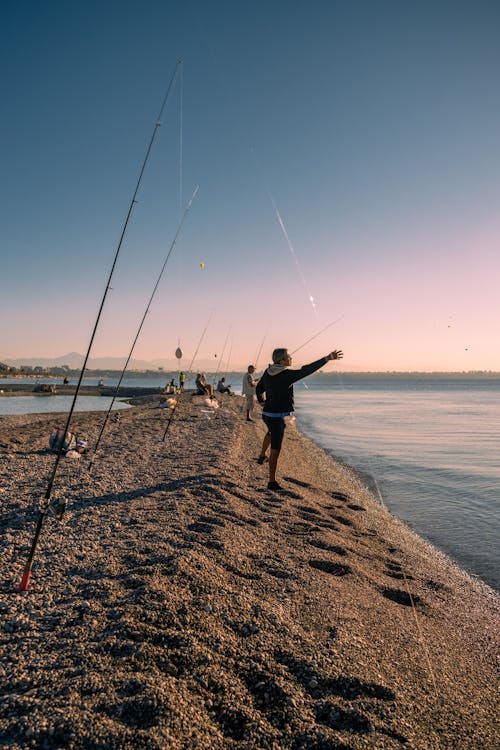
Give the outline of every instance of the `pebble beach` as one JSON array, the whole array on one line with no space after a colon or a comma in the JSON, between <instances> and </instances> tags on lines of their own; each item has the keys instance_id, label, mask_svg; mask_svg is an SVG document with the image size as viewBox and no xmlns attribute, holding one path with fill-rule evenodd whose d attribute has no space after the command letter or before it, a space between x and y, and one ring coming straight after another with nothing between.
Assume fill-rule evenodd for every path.
<instances>
[{"instance_id":1,"label":"pebble beach","mask_svg":"<svg viewBox=\"0 0 500 750\"><path fill-rule=\"evenodd\" d=\"M494 750L500 746L498 727L498 595L480 580L470 576L382 508L354 470L334 460L289 424L277 472L284 492L267 491L267 466L256 463L265 429L257 409L252 423L245 422L242 397L217 394L218 409L209 409L203 398L188 392L182 396L164 443L162 438L170 413L155 396L134 399L135 406L111 418L90 473L88 456L61 460L53 495L67 499L67 511L59 521L50 512L44 523L28 591L17 593L38 516L38 501L45 491L56 457L47 450L51 428L64 425L66 414L0 416L0 748L50 748L305 750L411 749L416 750ZM76 413L70 429L94 446L104 416L101 412Z\"/></svg>"}]
</instances>

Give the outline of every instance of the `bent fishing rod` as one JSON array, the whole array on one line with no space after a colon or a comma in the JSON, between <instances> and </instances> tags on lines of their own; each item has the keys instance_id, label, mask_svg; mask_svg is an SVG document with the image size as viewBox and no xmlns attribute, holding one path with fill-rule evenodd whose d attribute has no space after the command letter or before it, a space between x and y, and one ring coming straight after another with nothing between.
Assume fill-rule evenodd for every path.
<instances>
[{"instance_id":1,"label":"bent fishing rod","mask_svg":"<svg viewBox=\"0 0 500 750\"><path fill-rule=\"evenodd\" d=\"M309 343L314 340L324 332L334 325L336 323L340 321L344 316L340 316L340 317L334 320L306 341L297 348L289 354L293 355Z\"/></svg>"},{"instance_id":2,"label":"bent fishing rod","mask_svg":"<svg viewBox=\"0 0 500 750\"><path fill-rule=\"evenodd\" d=\"M142 180L158 130L161 125L161 119L175 81L179 67L183 61L178 59L160 109L139 175L122 230L104 291L78 381L59 445L53 469L43 498L40 502L39 514L32 543L19 587L18 592L26 591L28 587L35 553L45 518L49 511L53 487L71 421L92 347L103 309L108 293L111 288L111 282L115 269L128 225ZM64 502L60 502L60 511L64 510Z\"/></svg>"},{"instance_id":3,"label":"bent fishing rod","mask_svg":"<svg viewBox=\"0 0 500 750\"><path fill-rule=\"evenodd\" d=\"M260 344L260 346L256 355L254 359L254 368L256 372L257 370L259 361L263 346L268 334L269 329L267 329L264 335Z\"/></svg>"},{"instance_id":4,"label":"bent fishing rod","mask_svg":"<svg viewBox=\"0 0 500 750\"><path fill-rule=\"evenodd\" d=\"M91 471L100 442L104 432L116 399L118 395L121 384L127 368L134 351L137 342L147 316L150 311L150 307L159 285L167 265L169 259L174 249L185 219L199 190L199 186L197 185L185 209L160 272L158 276L137 331L127 358L114 391L113 396L104 420L89 463L88 470Z\"/></svg>"},{"instance_id":5,"label":"bent fishing rod","mask_svg":"<svg viewBox=\"0 0 500 750\"><path fill-rule=\"evenodd\" d=\"M190 372L197 355L202 342L214 313L214 310L211 310L209 317L200 338L187 372ZM171 411L170 417L167 423L164 433L162 437L162 442L165 442L167 434L175 412L180 404L181 398L183 394L183 389L179 394Z\"/></svg>"},{"instance_id":6,"label":"bent fishing rod","mask_svg":"<svg viewBox=\"0 0 500 750\"><path fill-rule=\"evenodd\" d=\"M229 351L228 358L226 365L225 374L226 377L229 376L230 369L229 371L232 356L232 352L234 340L232 337Z\"/></svg>"}]
</instances>

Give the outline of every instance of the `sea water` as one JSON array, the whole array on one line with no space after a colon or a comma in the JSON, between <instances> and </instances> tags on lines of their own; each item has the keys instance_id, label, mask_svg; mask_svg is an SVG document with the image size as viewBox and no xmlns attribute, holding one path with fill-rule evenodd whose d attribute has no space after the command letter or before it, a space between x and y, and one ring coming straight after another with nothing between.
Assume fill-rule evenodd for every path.
<instances>
[{"instance_id":1,"label":"sea water","mask_svg":"<svg viewBox=\"0 0 500 750\"><path fill-rule=\"evenodd\" d=\"M317 375L295 385L296 414L298 425L305 434L331 454L357 469L393 514L456 561L471 574L479 576L494 588L500 589L500 576L498 566L500 476L500 380L384 379L347 378Z\"/></svg>"},{"instance_id":2,"label":"sea water","mask_svg":"<svg viewBox=\"0 0 500 750\"><path fill-rule=\"evenodd\" d=\"M32 414L65 413L69 412L73 398L73 396L59 396L11 396L0 399L0 415ZM78 396L75 408L75 412L97 411L107 411L112 401L112 397L96 396ZM112 410L129 408L129 404L116 400L113 406Z\"/></svg>"}]
</instances>

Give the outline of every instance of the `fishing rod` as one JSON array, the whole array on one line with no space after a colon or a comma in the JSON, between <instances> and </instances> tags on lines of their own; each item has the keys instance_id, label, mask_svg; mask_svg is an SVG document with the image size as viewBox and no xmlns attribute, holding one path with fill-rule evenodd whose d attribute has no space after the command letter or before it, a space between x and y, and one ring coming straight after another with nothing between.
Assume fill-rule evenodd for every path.
<instances>
[{"instance_id":1,"label":"fishing rod","mask_svg":"<svg viewBox=\"0 0 500 750\"><path fill-rule=\"evenodd\" d=\"M126 361L117 384L110 404L104 420L89 463L88 470L91 471L100 442L119 391L120 386L136 345L138 339L147 316L150 310L151 305L170 257L174 249L183 224L186 217L199 190L199 186L197 185L185 209L160 272L158 276L136 334Z\"/></svg>"},{"instance_id":2,"label":"fishing rod","mask_svg":"<svg viewBox=\"0 0 500 750\"><path fill-rule=\"evenodd\" d=\"M258 361L259 361L263 346L268 334L269 329L267 329L263 337L259 348L255 358L254 359L254 367L255 371L257 371Z\"/></svg>"},{"instance_id":3,"label":"fishing rod","mask_svg":"<svg viewBox=\"0 0 500 750\"><path fill-rule=\"evenodd\" d=\"M209 317L200 338L196 349L188 369L187 372L190 372L202 342L214 313L214 310L211 310ZM184 391L181 391L171 411L170 417L168 421L162 438L162 442L165 442L167 434L175 412L179 405L182 396Z\"/></svg>"},{"instance_id":4,"label":"fishing rod","mask_svg":"<svg viewBox=\"0 0 500 750\"><path fill-rule=\"evenodd\" d=\"M229 369L232 357L232 353L234 340L232 337L228 356L228 360L226 364L225 375L225 376L229 376Z\"/></svg>"},{"instance_id":5,"label":"fishing rod","mask_svg":"<svg viewBox=\"0 0 500 750\"><path fill-rule=\"evenodd\" d=\"M54 465L45 494L39 505L39 514L34 535L18 591L21 592L27 590L29 584L34 556L45 518L49 511L53 487L71 421L87 364L108 292L111 288L111 282L129 222L140 186L161 121L162 115L174 84L178 69L182 62L178 60L161 106L139 175L122 230L107 281L80 374L59 445ZM57 511L61 516L65 508L65 501L61 498L58 504Z\"/></svg>"},{"instance_id":6,"label":"fishing rod","mask_svg":"<svg viewBox=\"0 0 500 750\"><path fill-rule=\"evenodd\" d=\"M294 354L319 336L325 331L341 320L344 316L343 315L330 323L314 335L289 354L293 355Z\"/></svg>"},{"instance_id":7,"label":"fishing rod","mask_svg":"<svg viewBox=\"0 0 500 750\"><path fill-rule=\"evenodd\" d=\"M231 332L232 326L230 326L227 333L224 343L221 355L218 361L217 367L215 372L213 376L213 380L214 386L215 386L218 373L220 368L221 370L224 355L228 340Z\"/></svg>"}]
</instances>

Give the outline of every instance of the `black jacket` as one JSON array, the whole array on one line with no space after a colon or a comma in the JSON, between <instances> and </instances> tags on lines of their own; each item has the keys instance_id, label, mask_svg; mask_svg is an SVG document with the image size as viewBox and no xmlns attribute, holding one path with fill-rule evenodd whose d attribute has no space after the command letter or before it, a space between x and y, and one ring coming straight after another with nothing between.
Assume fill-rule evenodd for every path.
<instances>
[{"instance_id":1,"label":"black jacket","mask_svg":"<svg viewBox=\"0 0 500 750\"><path fill-rule=\"evenodd\" d=\"M268 370L266 370L257 384L256 389L256 394L259 402L264 404L264 412L275 413L292 412L294 409L294 398L293 383L298 381L318 370L329 361L327 357L324 357L319 360L304 366L298 370L289 369L285 369L275 375L270 375ZM265 392L265 401L263 395Z\"/></svg>"}]
</instances>

